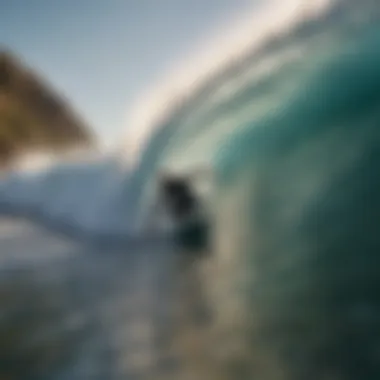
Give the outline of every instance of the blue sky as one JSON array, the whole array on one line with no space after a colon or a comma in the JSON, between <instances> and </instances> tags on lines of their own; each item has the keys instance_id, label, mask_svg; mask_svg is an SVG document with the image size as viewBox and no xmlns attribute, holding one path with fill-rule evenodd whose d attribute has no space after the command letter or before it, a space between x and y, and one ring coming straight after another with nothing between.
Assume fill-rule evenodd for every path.
<instances>
[{"instance_id":1,"label":"blue sky","mask_svg":"<svg viewBox=\"0 0 380 380\"><path fill-rule=\"evenodd\" d=\"M144 90L178 60L194 48L211 33L215 33L224 23L243 10L252 8L253 0L0 0L0 44L10 48L22 57L30 65L37 69L62 93L68 97L80 114L104 141L111 142L121 136L126 128L126 110L140 92Z\"/></svg>"}]
</instances>

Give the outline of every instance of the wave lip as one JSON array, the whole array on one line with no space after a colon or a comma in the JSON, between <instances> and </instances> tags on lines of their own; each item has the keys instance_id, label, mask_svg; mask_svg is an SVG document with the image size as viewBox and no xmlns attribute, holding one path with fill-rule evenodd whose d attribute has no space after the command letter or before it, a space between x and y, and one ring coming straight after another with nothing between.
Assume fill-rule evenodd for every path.
<instances>
[{"instance_id":1,"label":"wave lip","mask_svg":"<svg viewBox=\"0 0 380 380\"><path fill-rule=\"evenodd\" d=\"M228 26L223 25L215 36L207 39L203 46L199 47L190 55L184 58L182 62L178 62L160 82L152 89L143 94L132 108L127 122L128 130L125 140L124 156L130 167L137 165L143 152L154 131L176 115L179 109L189 107L207 87L212 86L214 82L221 81L230 70L251 55L259 54L261 49L268 45L268 41L278 38L288 33L302 23L316 19L320 19L333 8L337 1L329 0L319 0L311 2L304 0L273 0L261 6L256 4L250 12L241 15Z\"/></svg>"}]
</instances>

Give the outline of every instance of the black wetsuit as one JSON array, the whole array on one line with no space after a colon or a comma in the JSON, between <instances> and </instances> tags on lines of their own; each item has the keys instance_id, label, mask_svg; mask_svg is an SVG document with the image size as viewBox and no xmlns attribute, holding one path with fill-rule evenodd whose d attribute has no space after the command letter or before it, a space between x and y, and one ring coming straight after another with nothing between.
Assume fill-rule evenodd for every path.
<instances>
[{"instance_id":1,"label":"black wetsuit","mask_svg":"<svg viewBox=\"0 0 380 380\"><path fill-rule=\"evenodd\" d=\"M170 178L163 181L161 187L164 202L169 212L176 222L178 222L175 236L175 240L183 247L196 251L206 247L208 239L208 224L206 220L200 216L199 210L200 206L196 197L192 192L191 188L185 180L181 179L176 179Z\"/></svg>"},{"instance_id":2,"label":"black wetsuit","mask_svg":"<svg viewBox=\"0 0 380 380\"><path fill-rule=\"evenodd\" d=\"M198 207L198 205L195 197L192 193L189 186L185 181L178 179L172 179L168 180L165 180L163 184L163 193L164 201L169 211L173 217L177 220L181 220L186 217L191 215Z\"/></svg>"}]
</instances>

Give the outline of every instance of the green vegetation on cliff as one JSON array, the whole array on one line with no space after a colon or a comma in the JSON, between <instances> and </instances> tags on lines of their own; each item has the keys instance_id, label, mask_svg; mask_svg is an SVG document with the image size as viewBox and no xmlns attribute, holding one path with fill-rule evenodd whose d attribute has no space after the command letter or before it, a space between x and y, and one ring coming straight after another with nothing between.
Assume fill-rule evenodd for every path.
<instances>
[{"instance_id":1,"label":"green vegetation on cliff","mask_svg":"<svg viewBox=\"0 0 380 380\"><path fill-rule=\"evenodd\" d=\"M94 139L84 122L78 117L70 107L67 101L58 96L37 74L25 66L21 61L8 51L0 51L0 164L4 165L22 152L37 149L53 149L57 152L79 146L90 146L94 144Z\"/></svg>"}]
</instances>

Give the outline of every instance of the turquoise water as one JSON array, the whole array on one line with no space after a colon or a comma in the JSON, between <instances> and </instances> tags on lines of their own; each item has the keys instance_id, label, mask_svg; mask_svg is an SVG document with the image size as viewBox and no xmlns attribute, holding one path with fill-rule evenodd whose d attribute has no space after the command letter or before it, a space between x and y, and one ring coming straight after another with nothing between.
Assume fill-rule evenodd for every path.
<instances>
[{"instance_id":1,"label":"turquoise water","mask_svg":"<svg viewBox=\"0 0 380 380\"><path fill-rule=\"evenodd\" d=\"M379 329L379 280L378 271L380 242L376 231L380 214L379 140L380 102L380 38L378 18L379 6L374 2L342 2L323 17L296 27L244 59L235 70L228 70L196 92L186 105L166 121L151 140L142 161L150 171L148 178L154 181L154 174L159 170L175 171L185 174L199 167L209 167L213 190L208 200L213 224L213 258L216 268L213 277L205 279L217 320L215 329L225 336L238 336L240 354L237 360L245 370L261 379L304 379L308 378L377 379L379 372L378 360L374 356L378 341L370 333ZM260 69L272 59L277 63L265 73ZM149 203L149 191L141 206Z\"/></svg>"},{"instance_id":2,"label":"turquoise water","mask_svg":"<svg viewBox=\"0 0 380 380\"><path fill-rule=\"evenodd\" d=\"M240 60L201 85L184 104L154 128L135 174L140 180L138 188L146 188L146 197L140 198L140 215L145 216L144 209L148 208L152 193L150 185L159 171L173 171L185 174L199 168L207 168L210 172L209 180L219 191L225 186L239 185L236 176L242 176L242 172L249 169L253 163L263 159L263 154L270 149L285 149L285 144L296 145L299 140L331 128L332 119L337 118L351 120L352 114L362 107L372 107L371 98L377 87L377 69L380 57L377 52L379 43L377 18L378 8L372 1L366 1L359 5L349 1L342 1L331 7L327 13L317 18L295 23L289 31L269 40L260 47L247 52ZM343 128L344 120L339 120Z\"/></svg>"}]
</instances>

